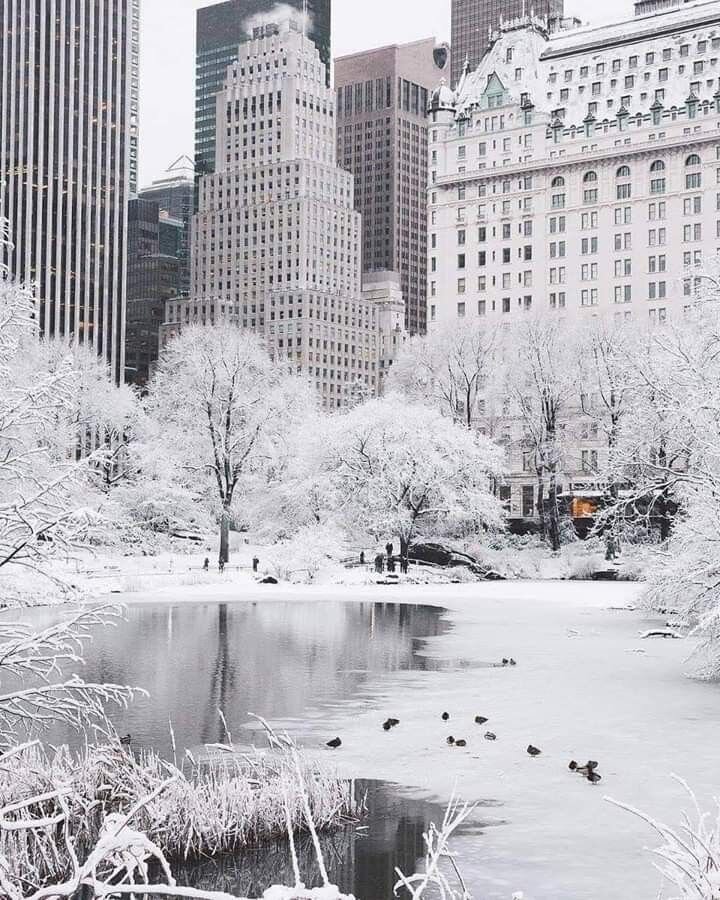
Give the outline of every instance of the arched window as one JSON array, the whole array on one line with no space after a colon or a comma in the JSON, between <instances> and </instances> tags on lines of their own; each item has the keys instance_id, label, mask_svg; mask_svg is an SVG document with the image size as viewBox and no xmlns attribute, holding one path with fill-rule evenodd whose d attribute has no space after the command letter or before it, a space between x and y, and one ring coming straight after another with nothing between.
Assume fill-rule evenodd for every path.
<instances>
[{"instance_id":1,"label":"arched window","mask_svg":"<svg viewBox=\"0 0 720 900\"><path fill-rule=\"evenodd\" d=\"M664 162L661 160L656 160L651 164L650 171L653 173L664 171L666 167Z\"/></svg>"},{"instance_id":2,"label":"arched window","mask_svg":"<svg viewBox=\"0 0 720 900\"><path fill-rule=\"evenodd\" d=\"M595 171L589 171L585 174L583 179L584 183L597 182L597 175Z\"/></svg>"},{"instance_id":3,"label":"arched window","mask_svg":"<svg viewBox=\"0 0 720 900\"><path fill-rule=\"evenodd\" d=\"M701 165L701 161L700 157L696 154L692 154L688 156L685 162L685 166L688 167L698 166Z\"/></svg>"},{"instance_id":4,"label":"arched window","mask_svg":"<svg viewBox=\"0 0 720 900\"><path fill-rule=\"evenodd\" d=\"M617 169L616 178L620 179L623 178L629 178L631 174L628 166L624 165Z\"/></svg>"},{"instance_id":5,"label":"arched window","mask_svg":"<svg viewBox=\"0 0 720 900\"><path fill-rule=\"evenodd\" d=\"M565 186L565 179L561 176L557 176L552 180L551 185L552 188L559 188Z\"/></svg>"}]
</instances>

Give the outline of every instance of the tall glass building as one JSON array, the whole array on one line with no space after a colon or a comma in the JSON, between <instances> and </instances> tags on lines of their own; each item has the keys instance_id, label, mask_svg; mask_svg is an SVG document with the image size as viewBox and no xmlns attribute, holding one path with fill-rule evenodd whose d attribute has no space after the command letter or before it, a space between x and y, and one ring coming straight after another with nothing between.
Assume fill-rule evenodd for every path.
<instances>
[{"instance_id":1,"label":"tall glass building","mask_svg":"<svg viewBox=\"0 0 720 900\"><path fill-rule=\"evenodd\" d=\"M0 9L0 213L9 223L11 246L2 246L1 260L16 280L34 283L39 304L39 321L44 334L64 335L92 345L107 360L117 381L124 375L127 207L129 194L136 190L139 23L139 0L2 0Z\"/></svg>"},{"instance_id":2,"label":"tall glass building","mask_svg":"<svg viewBox=\"0 0 720 900\"><path fill-rule=\"evenodd\" d=\"M276 0L226 0L197 10L196 55L195 159L197 177L215 171L215 136L216 96L223 88L228 66L238 59L238 45L252 38L254 28L264 24L270 13L280 5ZM317 47L327 71L327 84L330 85L331 47L331 0L305 0L308 14L307 35ZM303 0L288 0L284 5L296 8L301 15L304 8Z\"/></svg>"}]
</instances>

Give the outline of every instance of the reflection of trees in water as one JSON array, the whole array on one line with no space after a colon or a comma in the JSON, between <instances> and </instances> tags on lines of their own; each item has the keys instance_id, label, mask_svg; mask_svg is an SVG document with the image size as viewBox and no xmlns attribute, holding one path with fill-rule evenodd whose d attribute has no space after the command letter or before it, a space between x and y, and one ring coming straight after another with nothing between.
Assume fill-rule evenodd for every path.
<instances>
[{"instance_id":1,"label":"reflection of trees in water","mask_svg":"<svg viewBox=\"0 0 720 900\"><path fill-rule=\"evenodd\" d=\"M397 880L395 869L396 865L408 874L414 872L417 862L424 854L423 834L432 820L440 822L443 812L441 808L429 803L400 797L393 790L393 786L377 782L357 782L358 792L367 792L369 813L361 828L353 826L322 836L323 853L331 881L360 900L382 900L392 897L392 889ZM175 873L181 883L242 896L260 896L273 883L293 884L293 874L287 841L280 841L230 857L177 867ZM303 837L297 843L302 878L309 887L321 884L311 840Z\"/></svg>"},{"instance_id":2,"label":"reflection of trees in water","mask_svg":"<svg viewBox=\"0 0 720 900\"><path fill-rule=\"evenodd\" d=\"M238 735L250 711L273 719L301 718L310 707L330 706L354 698L365 682L385 672L434 668L441 664L417 655L418 641L445 632L441 609L392 603L290 602L269 600L262 603L151 605L129 607L127 623L97 633L87 649L87 662L82 675L89 681L103 680L146 687L151 697L138 700L116 718L120 733L130 732L137 747L150 745L165 755L171 755L168 721L172 722L179 753L206 742L224 739L224 730L216 710L222 708L234 737ZM27 616L45 625L43 611L31 611ZM75 740L73 735L53 734L52 740Z\"/></svg>"},{"instance_id":3,"label":"reflection of trees in water","mask_svg":"<svg viewBox=\"0 0 720 900\"><path fill-rule=\"evenodd\" d=\"M235 681L234 676L234 668L230 660L228 628L228 609L227 604L219 604L217 614L217 644L214 663L210 678L209 699L205 712L200 736L203 743L224 742L228 739L218 711L225 713L229 706Z\"/></svg>"}]
</instances>

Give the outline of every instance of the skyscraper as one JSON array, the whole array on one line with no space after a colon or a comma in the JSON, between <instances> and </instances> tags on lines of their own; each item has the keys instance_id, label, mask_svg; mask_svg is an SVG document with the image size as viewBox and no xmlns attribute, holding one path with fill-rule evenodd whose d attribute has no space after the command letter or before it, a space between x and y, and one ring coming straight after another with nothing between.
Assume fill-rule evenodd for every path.
<instances>
[{"instance_id":1,"label":"skyscraper","mask_svg":"<svg viewBox=\"0 0 720 900\"><path fill-rule=\"evenodd\" d=\"M363 215L363 268L364 272L395 271L399 273L406 306L406 327L411 334L424 333L426 326L427 260L428 96L449 69L449 52L447 45L438 45L433 38L402 45L392 45L339 58L335 62L338 162L355 176L355 208Z\"/></svg>"},{"instance_id":2,"label":"skyscraper","mask_svg":"<svg viewBox=\"0 0 720 900\"><path fill-rule=\"evenodd\" d=\"M353 207L353 176L336 165L335 95L326 82L326 69L315 47L295 21L287 21L258 28L254 39L240 45L236 62L228 69L224 90L217 95L216 112L219 127L214 172L199 179L199 210L193 222L192 285L190 298L169 301L165 333L170 335L188 324L226 321L261 335L270 354L293 372L307 378L329 407L342 407L355 396L376 393L402 338L403 302L390 277L373 284L367 300L362 296L360 217Z\"/></svg>"},{"instance_id":3,"label":"skyscraper","mask_svg":"<svg viewBox=\"0 0 720 900\"><path fill-rule=\"evenodd\" d=\"M304 0L285 0L284 4L275 0L224 0L226 1L197 9L196 50L195 160L197 177L214 171L215 153L215 97L223 88L228 66L237 59L239 44L252 38L254 28L278 17L272 13L283 6L295 8L302 15ZM305 0L308 14L307 35L319 50L321 59L326 67L326 81L330 84L331 38L331 0Z\"/></svg>"},{"instance_id":4,"label":"skyscraper","mask_svg":"<svg viewBox=\"0 0 720 900\"><path fill-rule=\"evenodd\" d=\"M117 381L123 378L126 281L127 196L136 189L139 15L138 0L80 0L59 6L52 0L5 0L0 8L0 214L9 221L12 246L3 248L2 259L16 279L35 284L39 305L39 322L44 333L69 336L92 345L108 360Z\"/></svg>"},{"instance_id":5,"label":"skyscraper","mask_svg":"<svg viewBox=\"0 0 720 900\"><path fill-rule=\"evenodd\" d=\"M137 197L130 200L128 219L128 264L126 354L126 380L143 386L147 381L159 354L159 331L164 319L166 300L179 295L179 285L183 261L180 257L183 247L183 233L186 227L181 219L170 218L156 201ZM193 189L191 181L190 198L192 203Z\"/></svg>"},{"instance_id":6,"label":"skyscraper","mask_svg":"<svg viewBox=\"0 0 720 900\"><path fill-rule=\"evenodd\" d=\"M520 18L531 14L549 21L562 19L564 12L564 0L452 0L451 14L452 86L456 85L467 62L471 71L476 69L490 44L490 35L498 29L501 23Z\"/></svg>"},{"instance_id":7,"label":"skyscraper","mask_svg":"<svg viewBox=\"0 0 720 900\"><path fill-rule=\"evenodd\" d=\"M177 288L177 293L187 293L190 289L190 258L192 217L194 210L194 167L192 161L186 156L182 156L172 163L164 175L139 192L140 199L156 201L161 217L182 221L183 227L177 238L179 243L174 253L180 261L180 267ZM161 245L160 252L165 252Z\"/></svg>"}]
</instances>

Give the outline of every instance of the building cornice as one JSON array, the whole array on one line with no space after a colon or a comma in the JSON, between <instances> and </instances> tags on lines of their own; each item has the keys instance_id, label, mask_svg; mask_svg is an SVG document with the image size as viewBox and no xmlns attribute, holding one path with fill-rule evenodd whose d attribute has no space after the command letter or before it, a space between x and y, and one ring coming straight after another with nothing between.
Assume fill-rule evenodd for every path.
<instances>
[{"instance_id":1,"label":"building cornice","mask_svg":"<svg viewBox=\"0 0 720 900\"><path fill-rule=\"evenodd\" d=\"M639 145L626 145L570 156L550 158L504 167L480 170L438 177L435 183L429 185L429 190L441 187L448 187L485 180L503 179L507 177L540 172L544 170L555 170L560 167L572 167L585 168L591 164L608 160L635 159L645 156L655 156L660 152L676 149L686 149L711 143L717 143L720 139L720 130L716 133L681 135L675 138Z\"/></svg>"}]
</instances>

